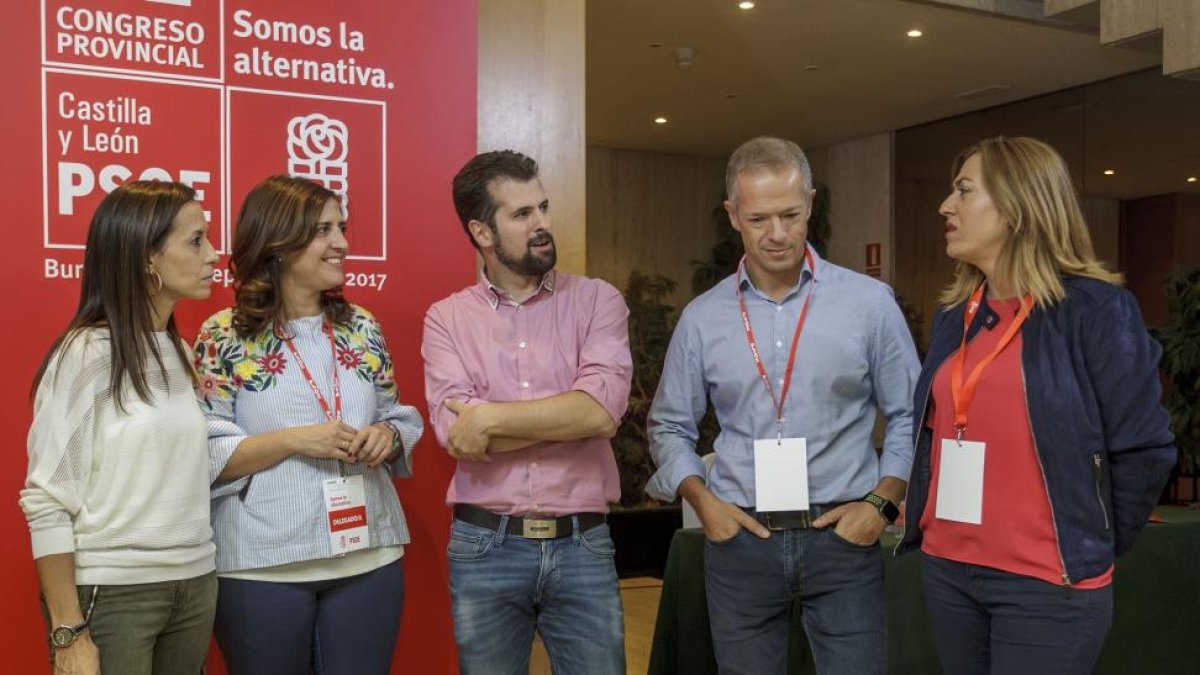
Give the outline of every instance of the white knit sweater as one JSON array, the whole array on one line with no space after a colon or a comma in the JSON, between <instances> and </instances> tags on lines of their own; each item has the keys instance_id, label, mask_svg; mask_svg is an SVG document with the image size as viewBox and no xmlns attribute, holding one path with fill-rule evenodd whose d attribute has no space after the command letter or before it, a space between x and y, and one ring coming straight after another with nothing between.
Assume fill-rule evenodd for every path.
<instances>
[{"instance_id":1,"label":"white knit sweater","mask_svg":"<svg viewBox=\"0 0 1200 675\"><path fill-rule=\"evenodd\" d=\"M72 341L62 358L53 357L36 393L34 419L28 436L29 472L19 500L30 528L34 558L74 551L77 584L137 584L191 578L214 570L214 550L209 515L208 465L205 420L196 402L193 386L165 332L154 336L168 374L165 380L151 356L146 376L152 399L144 403L127 384L124 411L118 409L109 385L111 356L107 329L88 329Z\"/></svg>"}]
</instances>

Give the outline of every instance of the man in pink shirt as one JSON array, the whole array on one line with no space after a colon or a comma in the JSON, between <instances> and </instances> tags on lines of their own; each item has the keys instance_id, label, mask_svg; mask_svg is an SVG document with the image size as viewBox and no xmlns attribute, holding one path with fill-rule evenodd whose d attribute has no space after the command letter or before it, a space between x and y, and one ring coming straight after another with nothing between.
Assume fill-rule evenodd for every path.
<instances>
[{"instance_id":1,"label":"man in pink shirt","mask_svg":"<svg viewBox=\"0 0 1200 675\"><path fill-rule=\"evenodd\" d=\"M462 674L526 674L534 630L543 637L555 673L621 674L625 671L622 612L613 557L615 551L605 520L608 504L619 499L618 473L609 441L626 409L632 369L627 330L628 310L619 292L606 282L553 270L557 259L548 204L534 160L512 150L479 154L461 169L453 181L454 205L467 235L485 261L478 282L433 305L426 315L422 350L430 415L439 443L459 462L446 497L455 512L448 552L455 632Z\"/></svg>"}]
</instances>

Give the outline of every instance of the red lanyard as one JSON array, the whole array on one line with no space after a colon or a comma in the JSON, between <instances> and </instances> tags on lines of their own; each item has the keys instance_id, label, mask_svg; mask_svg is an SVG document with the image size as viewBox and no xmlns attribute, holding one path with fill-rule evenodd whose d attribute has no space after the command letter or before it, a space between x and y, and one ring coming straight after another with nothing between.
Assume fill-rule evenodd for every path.
<instances>
[{"instance_id":1,"label":"red lanyard","mask_svg":"<svg viewBox=\"0 0 1200 675\"><path fill-rule=\"evenodd\" d=\"M1021 303L1021 309L994 349L976 365L964 382L963 378L965 366L967 346L967 331L978 311L986 285L984 281L972 295L964 312L962 343L953 365L951 380L952 395L955 413L955 425L958 439L961 443L967 424L967 414L983 372L1002 351L1008 346L1030 314L1033 302L1030 293L1024 296Z\"/></svg>"},{"instance_id":2,"label":"red lanyard","mask_svg":"<svg viewBox=\"0 0 1200 675\"><path fill-rule=\"evenodd\" d=\"M340 390L340 379L337 361L336 344L331 323L328 318L325 318L322 325L323 330L329 337L332 359L332 385L334 397L334 406L330 406L328 401L321 392L311 373L298 350L294 347L291 336L284 338L283 340L295 358L303 375L318 401L328 421L342 420L342 400ZM276 329L279 334L283 334L281 330Z\"/></svg>"},{"instance_id":3,"label":"red lanyard","mask_svg":"<svg viewBox=\"0 0 1200 675\"><path fill-rule=\"evenodd\" d=\"M769 377L762 361L754 334L741 288L741 271L745 262L744 256L738 268L735 286L747 339L760 376L776 408L777 432L781 437L784 418L783 412L792 377L799 339L801 335L809 305L816 288L815 284L804 301L793 337L781 392L777 400ZM806 246L805 261L808 265L815 281L815 268L810 251Z\"/></svg>"}]
</instances>

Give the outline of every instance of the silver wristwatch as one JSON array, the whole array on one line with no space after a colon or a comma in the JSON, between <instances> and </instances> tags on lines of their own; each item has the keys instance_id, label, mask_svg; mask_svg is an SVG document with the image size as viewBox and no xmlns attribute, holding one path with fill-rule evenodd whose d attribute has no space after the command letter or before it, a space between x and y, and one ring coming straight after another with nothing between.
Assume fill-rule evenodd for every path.
<instances>
[{"instance_id":1,"label":"silver wristwatch","mask_svg":"<svg viewBox=\"0 0 1200 675\"><path fill-rule=\"evenodd\" d=\"M87 631L98 594L99 585L93 587L90 602L82 622L74 625L59 625L50 632L49 638L51 646L56 649L67 648L83 633Z\"/></svg>"}]
</instances>

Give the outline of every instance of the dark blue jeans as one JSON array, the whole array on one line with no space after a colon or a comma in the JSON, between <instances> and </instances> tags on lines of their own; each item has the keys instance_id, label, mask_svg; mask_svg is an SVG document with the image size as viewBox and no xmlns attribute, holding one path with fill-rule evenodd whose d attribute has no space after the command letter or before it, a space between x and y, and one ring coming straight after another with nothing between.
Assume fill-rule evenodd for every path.
<instances>
[{"instance_id":1,"label":"dark blue jeans","mask_svg":"<svg viewBox=\"0 0 1200 675\"><path fill-rule=\"evenodd\" d=\"M947 675L1086 675L1091 673L1111 624L1113 606L1111 585L1097 590L1079 590L990 568L952 561L922 553L922 584L941 665Z\"/></svg>"},{"instance_id":2,"label":"dark blue jeans","mask_svg":"<svg viewBox=\"0 0 1200 675\"><path fill-rule=\"evenodd\" d=\"M375 675L389 674L402 611L404 592L404 573L401 559L365 574L334 580L300 583L280 583L220 578L215 633L230 675Z\"/></svg>"},{"instance_id":3,"label":"dark blue jeans","mask_svg":"<svg viewBox=\"0 0 1200 675\"><path fill-rule=\"evenodd\" d=\"M459 652L460 672L464 675L526 675L529 671L529 659L535 628L543 640L555 675L623 675L625 671L623 615L614 562L615 549L606 524L557 539L536 540L505 534L506 517L496 531L454 519L448 549L455 636Z\"/></svg>"},{"instance_id":4,"label":"dark blue jeans","mask_svg":"<svg viewBox=\"0 0 1200 675\"><path fill-rule=\"evenodd\" d=\"M886 631L882 556L878 544L859 546L837 536L832 529L775 531L766 541L742 529L730 541L705 543L705 580L714 651L721 674L769 675L786 673L789 615L794 599L800 599L803 625L813 653L817 674L884 675L886 656Z\"/></svg>"}]
</instances>

